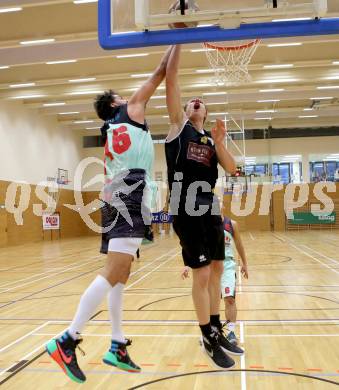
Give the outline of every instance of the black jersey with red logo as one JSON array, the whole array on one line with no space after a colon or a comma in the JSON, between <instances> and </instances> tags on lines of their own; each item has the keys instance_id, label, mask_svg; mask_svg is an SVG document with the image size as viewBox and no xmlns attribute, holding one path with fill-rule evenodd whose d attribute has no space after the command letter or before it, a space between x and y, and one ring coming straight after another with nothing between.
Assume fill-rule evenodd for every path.
<instances>
[{"instance_id":1,"label":"black jersey with red logo","mask_svg":"<svg viewBox=\"0 0 339 390\"><path fill-rule=\"evenodd\" d=\"M218 170L217 166L218 162L214 143L209 133L205 129L203 134L197 131L191 122L187 121L179 135L165 144L165 149L168 172L168 181L171 194L171 202L173 197L178 197L177 190L172 190L174 181L180 181L182 185L180 200L179 214L184 213L185 207L185 202L190 198L195 198L195 206L204 205L212 205L214 197L213 191L218 177ZM204 186L199 185L204 182ZM190 191L187 190L191 187Z\"/></svg>"}]
</instances>

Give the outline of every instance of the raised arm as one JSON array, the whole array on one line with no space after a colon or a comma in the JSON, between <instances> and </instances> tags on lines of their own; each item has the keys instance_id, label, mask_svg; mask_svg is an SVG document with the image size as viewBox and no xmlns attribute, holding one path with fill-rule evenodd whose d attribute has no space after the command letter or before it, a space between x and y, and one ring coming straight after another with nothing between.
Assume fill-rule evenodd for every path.
<instances>
[{"instance_id":1,"label":"raised arm","mask_svg":"<svg viewBox=\"0 0 339 390\"><path fill-rule=\"evenodd\" d=\"M232 220L232 224L234 233L234 239L235 245L241 259L241 272L246 279L248 279L248 272L246 255L244 247L242 242L240 233L239 228L237 222L236 222Z\"/></svg>"},{"instance_id":2,"label":"raised arm","mask_svg":"<svg viewBox=\"0 0 339 390\"><path fill-rule=\"evenodd\" d=\"M130 118L140 123L144 123L145 108L148 101L154 93L157 88L161 83L164 79L166 74L166 69L168 60L173 47L171 45L165 53L160 63L156 69L146 82L132 95L128 102L128 113Z\"/></svg>"},{"instance_id":3,"label":"raised arm","mask_svg":"<svg viewBox=\"0 0 339 390\"><path fill-rule=\"evenodd\" d=\"M180 57L181 49L181 45L175 45L171 53L167 64L166 75L166 100L170 123L170 129L166 140L170 140L176 137L182 126L184 118L184 114L183 109L181 103L181 94L178 79L178 72Z\"/></svg>"},{"instance_id":4,"label":"raised arm","mask_svg":"<svg viewBox=\"0 0 339 390\"><path fill-rule=\"evenodd\" d=\"M225 143L225 138L227 131L222 120L218 119L216 121L216 127L212 129L212 137L215 143L215 145L218 161L225 171L233 175L236 171L236 164L232 154L227 151Z\"/></svg>"}]
</instances>

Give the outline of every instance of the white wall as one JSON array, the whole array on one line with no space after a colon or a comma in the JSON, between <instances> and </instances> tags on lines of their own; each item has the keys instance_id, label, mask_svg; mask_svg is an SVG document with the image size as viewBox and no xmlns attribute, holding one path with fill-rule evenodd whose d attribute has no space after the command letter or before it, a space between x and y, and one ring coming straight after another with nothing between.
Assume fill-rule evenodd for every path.
<instances>
[{"instance_id":1,"label":"white wall","mask_svg":"<svg viewBox=\"0 0 339 390\"><path fill-rule=\"evenodd\" d=\"M82 142L81 135L77 132L63 129L53 117L40 115L37 110L29 109L24 106L21 102L8 102L0 101L0 180L13 181L25 181L31 184L35 184L41 181L46 180L47 176L56 176L57 168L61 168L69 170L70 181L72 180L74 171L82 156Z\"/></svg>"}]
</instances>

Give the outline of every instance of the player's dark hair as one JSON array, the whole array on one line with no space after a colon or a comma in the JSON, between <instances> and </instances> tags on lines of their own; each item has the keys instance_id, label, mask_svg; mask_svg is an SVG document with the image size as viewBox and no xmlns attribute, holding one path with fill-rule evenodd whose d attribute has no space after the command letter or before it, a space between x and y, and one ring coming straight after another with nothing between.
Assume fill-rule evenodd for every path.
<instances>
[{"instance_id":1,"label":"player's dark hair","mask_svg":"<svg viewBox=\"0 0 339 390\"><path fill-rule=\"evenodd\" d=\"M116 109L110 105L114 102L116 94L113 90L109 89L111 90L106 91L102 94L97 96L94 102L94 107L99 118L105 121L111 119L115 110Z\"/></svg>"}]
</instances>

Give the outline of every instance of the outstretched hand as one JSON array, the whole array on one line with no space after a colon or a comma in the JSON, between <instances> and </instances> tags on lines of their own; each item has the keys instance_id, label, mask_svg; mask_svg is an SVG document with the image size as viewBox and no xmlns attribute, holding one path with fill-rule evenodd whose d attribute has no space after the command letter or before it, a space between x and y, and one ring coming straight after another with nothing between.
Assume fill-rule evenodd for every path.
<instances>
[{"instance_id":1,"label":"outstretched hand","mask_svg":"<svg viewBox=\"0 0 339 390\"><path fill-rule=\"evenodd\" d=\"M248 279L248 272L247 263L245 266L244 263L241 267L241 272L242 276L246 279Z\"/></svg>"},{"instance_id":2,"label":"outstretched hand","mask_svg":"<svg viewBox=\"0 0 339 390\"><path fill-rule=\"evenodd\" d=\"M227 133L227 129L226 129L223 121L219 119L216 120L216 125L212 130L211 132L213 140L214 140L215 144L218 144L223 143Z\"/></svg>"},{"instance_id":3,"label":"outstretched hand","mask_svg":"<svg viewBox=\"0 0 339 390\"><path fill-rule=\"evenodd\" d=\"M189 278L189 267L184 267L184 268L181 273L181 277L183 280L187 278Z\"/></svg>"}]
</instances>

